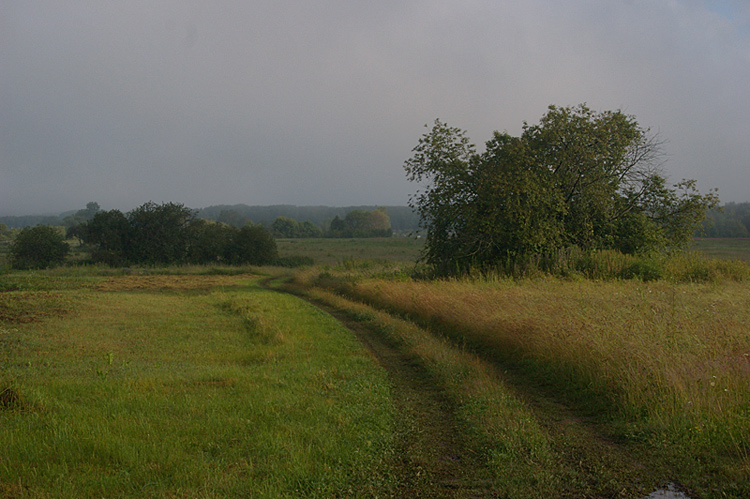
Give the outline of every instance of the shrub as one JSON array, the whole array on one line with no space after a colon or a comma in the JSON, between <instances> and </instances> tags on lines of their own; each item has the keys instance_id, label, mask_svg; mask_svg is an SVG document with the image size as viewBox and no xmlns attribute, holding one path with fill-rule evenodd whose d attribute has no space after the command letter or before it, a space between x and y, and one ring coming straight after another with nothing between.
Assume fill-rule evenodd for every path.
<instances>
[{"instance_id":1,"label":"shrub","mask_svg":"<svg viewBox=\"0 0 750 499\"><path fill-rule=\"evenodd\" d=\"M21 270L46 268L62 264L70 251L69 245L65 242L64 237L58 230L52 227L43 225L38 225L34 227L26 227L20 231L11 246L10 254L13 267Z\"/></svg>"}]
</instances>

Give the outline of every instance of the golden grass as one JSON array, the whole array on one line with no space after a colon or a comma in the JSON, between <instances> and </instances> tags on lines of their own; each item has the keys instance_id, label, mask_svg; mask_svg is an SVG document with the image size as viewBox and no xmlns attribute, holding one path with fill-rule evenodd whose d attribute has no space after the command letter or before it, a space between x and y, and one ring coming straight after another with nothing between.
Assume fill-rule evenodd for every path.
<instances>
[{"instance_id":1,"label":"golden grass","mask_svg":"<svg viewBox=\"0 0 750 499\"><path fill-rule=\"evenodd\" d=\"M521 281L501 280L459 280L397 282L364 277L338 279L322 277L316 283L334 287L337 291L400 314L406 314L501 363L522 368L555 387L596 414L616 421L623 436L635 439L667 438L697 449L718 448L722 453L747 460L750 447L750 294L747 283L677 284L661 281L646 283L639 281L597 282L544 278ZM298 278L309 281L315 277L309 273Z\"/></svg>"}]
</instances>

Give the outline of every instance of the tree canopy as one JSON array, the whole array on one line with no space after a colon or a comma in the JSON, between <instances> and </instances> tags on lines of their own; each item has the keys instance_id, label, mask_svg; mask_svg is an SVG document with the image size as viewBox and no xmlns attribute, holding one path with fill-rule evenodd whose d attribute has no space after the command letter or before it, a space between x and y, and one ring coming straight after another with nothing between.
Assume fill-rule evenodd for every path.
<instances>
[{"instance_id":1,"label":"tree canopy","mask_svg":"<svg viewBox=\"0 0 750 499\"><path fill-rule=\"evenodd\" d=\"M273 263L278 257L275 239L264 227L248 224L240 228L223 223L197 219L194 211L181 204L173 203L158 204L149 202L125 214L117 210L100 211L78 229L84 242L93 246L92 261L113 265L130 264L143 264L147 265L192 263L205 264L216 263L265 265Z\"/></svg>"},{"instance_id":2,"label":"tree canopy","mask_svg":"<svg viewBox=\"0 0 750 499\"><path fill-rule=\"evenodd\" d=\"M10 250L11 261L14 268L21 270L30 269L41 269L58 265L62 263L68 254L70 249L61 231L53 227L45 225L38 225L21 229L12 244Z\"/></svg>"},{"instance_id":3,"label":"tree canopy","mask_svg":"<svg viewBox=\"0 0 750 499\"><path fill-rule=\"evenodd\" d=\"M356 209L351 211L342 219L337 216L331 221L329 230L326 236L331 237L358 238L379 237L390 237L393 233L386 208L382 207L369 211Z\"/></svg>"},{"instance_id":4,"label":"tree canopy","mask_svg":"<svg viewBox=\"0 0 750 499\"><path fill-rule=\"evenodd\" d=\"M629 254L683 247L706 216L707 210L717 205L718 197L713 191L705 195L698 193L694 180L683 181L670 187L663 176L661 143L656 135L641 127L634 118L619 111L596 112L583 105L561 108L552 105L536 126L525 123L520 138L495 131L483 153L479 153L463 131L436 120L431 130L422 136L404 166L409 180L423 186L410 198L410 206L419 212L421 226L428 236L423 258L443 274L475 268L491 268L534 255L550 255L565 247L576 246L584 250L615 249Z\"/></svg>"}]
</instances>

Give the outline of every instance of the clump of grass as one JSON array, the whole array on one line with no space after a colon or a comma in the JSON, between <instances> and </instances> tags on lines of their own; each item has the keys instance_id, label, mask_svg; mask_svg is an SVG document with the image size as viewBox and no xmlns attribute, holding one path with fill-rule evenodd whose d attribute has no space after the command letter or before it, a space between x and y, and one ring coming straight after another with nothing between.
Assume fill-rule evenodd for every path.
<instances>
[{"instance_id":1,"label":"clump of grass","mask_svg":"<svg viewBox=\"0 0 750 499\"><path fill-rule=\"evenodd\" d=\"M279 343L284 341L286 333L279 325L277 321L268 318L273 315L266 304L265 306L259 298L251 294L234 292L230 294L222 293L222 297L218 304L219 308L229 313L239 316L246 331L252 335L252 337L263 343Z\"/></svg>"},{"instance_id":2,"label":"clump of grass","mask_svg":"<svg viewBox=\"0 0 750 499\"><path fill-rule=\"evenodd\" d=\"M731 259L720 259L710 258L698 252L687 252L676 255L668 260L664 266L664 272L672 280L679 282L713 282L730 281L743 282L750 279L750 263L741 260Z\"/></svg>"},{"instance_id":3,"label":"clump of grass","mask_svg":"<svg viewBox=\"0 0 750 499\"><path fill-rule=\"evenodd\" d=\"M27 408L27 404L23 399L17 387L11 384L5 383L0 383L0 410L13 411L23 410Z\"/></svg>"}]
</instances>

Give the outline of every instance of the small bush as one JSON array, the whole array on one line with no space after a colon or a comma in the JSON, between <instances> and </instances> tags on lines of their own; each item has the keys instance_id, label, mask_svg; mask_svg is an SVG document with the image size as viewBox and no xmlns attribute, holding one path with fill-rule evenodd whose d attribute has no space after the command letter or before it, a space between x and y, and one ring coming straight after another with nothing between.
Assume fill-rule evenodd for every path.
<instances>
[{"instance_id":1,"label":"small bush","mask_svg":"<svg viewBox=\"0 0 750 499\"><path fill-rule=\"evenodd\" d=\"M10 249L11 260L13 267L20 270L33 269L41 269L61 265L70 251L69 245L65 242L64 237L58 230L52 227L43 225L38 225L34 227L26 227L19 232Z\"/></svg>"}]
</instances>

